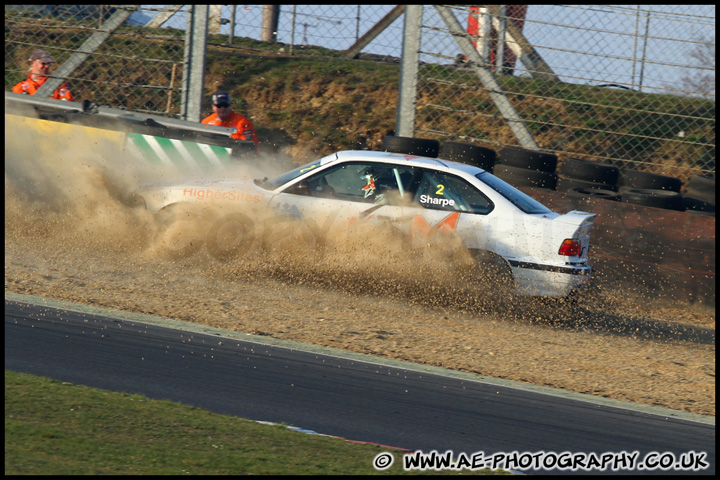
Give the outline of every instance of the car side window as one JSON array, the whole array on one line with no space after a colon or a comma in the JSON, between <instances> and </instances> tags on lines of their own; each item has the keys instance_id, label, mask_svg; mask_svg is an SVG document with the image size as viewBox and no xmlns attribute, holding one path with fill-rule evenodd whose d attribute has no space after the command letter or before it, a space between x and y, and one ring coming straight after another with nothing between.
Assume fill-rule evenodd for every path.
<instances>
[{"instance_id":1,"label":"car side window","mask_svg":"<svg viewBox=\"0 0 720 480\"><path fill-rule=\"evenodd\" d=\"M353 162L340 165L318 173L308 178L295 187L289 189L286 193L369 203L388 204L397 204L404 199L408 198L407 190L415 169L411 167L381 163L361 162Z\"/></svg>"},{"instance_id":2,"label":"car side window","mask_svg":"<svg viewBox=\"0 0 720 480\"><path fill-rule=\"evenodd\" d=\"M414 197L414 202L428 209L465 212L479 214L488 214L494 207L491 201L475 187L463 179L455 176L430 170L424 170Z\"/></svg>"}]
</instances>

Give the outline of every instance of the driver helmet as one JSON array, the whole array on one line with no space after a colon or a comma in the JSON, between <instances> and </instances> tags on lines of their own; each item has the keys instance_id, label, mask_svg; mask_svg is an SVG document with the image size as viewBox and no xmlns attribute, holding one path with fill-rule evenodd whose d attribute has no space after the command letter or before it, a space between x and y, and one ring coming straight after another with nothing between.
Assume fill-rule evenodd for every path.
<instances>
[{"instance_id":1,"label":"driver helmet","mask_svg":"<svg viewBox=\"0 0 720 480\"><path fill-rule=\"evenodd\" d=\"M367 168L369 169L365 169L363 175L360 176L361 179L365 181L365 185L361 188L365 193L365 198L369 197L375 193L375 171L371 168Z\"/></svg>"}]
</instances>

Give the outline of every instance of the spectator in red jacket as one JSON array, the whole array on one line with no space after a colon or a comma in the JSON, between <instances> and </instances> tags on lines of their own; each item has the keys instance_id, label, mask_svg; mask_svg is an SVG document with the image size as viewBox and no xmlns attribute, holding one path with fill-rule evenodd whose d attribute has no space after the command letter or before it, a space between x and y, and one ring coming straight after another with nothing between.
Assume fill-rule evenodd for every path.
<instances>
[{"instance_id":1,"label":"spectator in red jacket","mask_svg":"<svg viewBox=\"0 0 720 480\"><path fill-rule=\"evenodd\" d=\"M219 91L212 95L212 106L214 113L202 120L203 124L225 127L234 128L235 132L230 136L232 138L249 141L253 141L257 147L259 144L259 140L256 134L253 123L247 117L232 110L231 100L228 92Z\"/></svg>"},{"instance_id":2,"label":"spectator in red jacket","mask_svg":"<svg viewBox=\"0 0 720 480\"><path fill-rule=\"evenodd\" d=\"M16 93L34 95L39 88L47 81L50 67L54 61L46 51L42 50L35 50L31 55L29 59L30 67L30 72L27 79L18 83L12 91ZM73 96L66 82L59 86L49 98L57 99L67 101L73 101Z\"/></svg>"}]
</instances>

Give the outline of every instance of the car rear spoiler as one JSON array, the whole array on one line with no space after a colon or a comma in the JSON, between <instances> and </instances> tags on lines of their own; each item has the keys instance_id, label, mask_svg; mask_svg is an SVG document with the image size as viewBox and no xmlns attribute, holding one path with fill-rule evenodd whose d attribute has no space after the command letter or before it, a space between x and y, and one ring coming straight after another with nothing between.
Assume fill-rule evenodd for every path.
<instances>
[{"instance_id":1,"label":"car rear spoiler","mask_svg":"<svg viewBox=\"0 0 720 480\"><path fill-rule=\"evenodd\" d=\"M598 214L574 210L559 216L553 221L556 222L571 225L578 227L579 233L580 236L587 235L594 224L594 219Z\"/></svg>"}]
</instances>

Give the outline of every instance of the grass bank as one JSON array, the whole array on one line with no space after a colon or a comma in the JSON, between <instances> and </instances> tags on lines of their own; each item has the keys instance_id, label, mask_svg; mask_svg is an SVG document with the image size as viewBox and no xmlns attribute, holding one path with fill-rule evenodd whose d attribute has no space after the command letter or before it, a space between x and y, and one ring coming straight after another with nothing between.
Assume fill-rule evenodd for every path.
<instances>
[{"instance_id":1,"label":"grass bank","mask_svg":"<svg viewBox=\"0 0 720 480\"><path fill-rule=\"evenodd\" d=\"M108 475L224 475L228 474L295 475L352 475L420 473L402 471L402 451L394 451L395 462L388 470L378 471L373 466L374 456L389 449L376 445L355 443L336 438L296 432L279 425L268 425L171 402L154 400L138 395L111 392L6 370L5 375L5 475ZM489 473L464 471L460 473Z\"/></svg>"}]
</instances>

